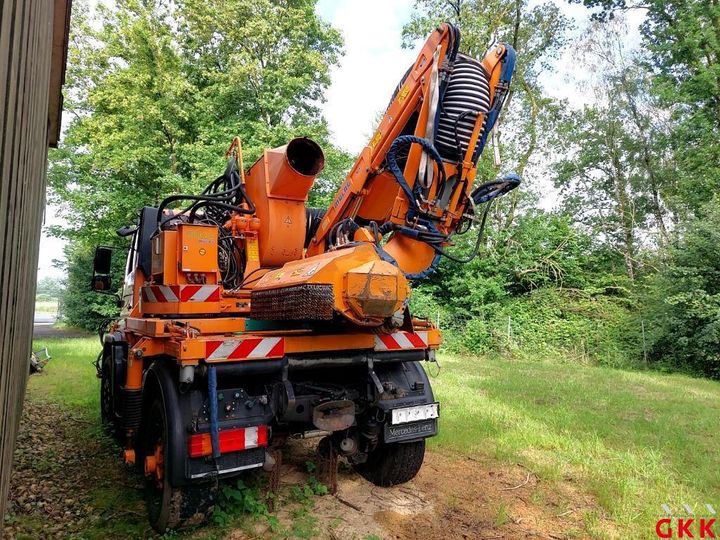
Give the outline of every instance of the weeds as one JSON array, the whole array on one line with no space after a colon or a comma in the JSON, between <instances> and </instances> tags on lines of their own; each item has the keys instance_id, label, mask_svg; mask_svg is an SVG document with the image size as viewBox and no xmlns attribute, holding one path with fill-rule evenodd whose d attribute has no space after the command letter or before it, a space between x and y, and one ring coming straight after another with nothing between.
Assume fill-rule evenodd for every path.
<instances>
[{"instance_id":1,"label":"weeds","mask_svg":"<svg viewBox=\"0 0 720 540\"><path fill-rule=\"evenodd\" d=\"M262 494L266 491L266 487L257 482L256 485L248 485L241 479L237 479L231 484L224 484L219 488L218 499L213 516L213 521L220 526L226 526L241 515L253 518L263 518L267 521L272 530L278 527L277 518L271 514Z\"/></svg>"}]
</instances>

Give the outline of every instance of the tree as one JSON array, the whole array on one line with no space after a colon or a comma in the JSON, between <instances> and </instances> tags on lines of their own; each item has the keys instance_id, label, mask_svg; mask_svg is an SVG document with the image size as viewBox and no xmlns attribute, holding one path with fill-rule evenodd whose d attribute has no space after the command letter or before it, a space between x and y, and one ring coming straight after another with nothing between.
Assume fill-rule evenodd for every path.
<instances>
[{"instance_id":1,"label":"tree","mask_svg":"<svg viewBox=\"0 0 720 540\"><path fill-rule=\"evenodd\" d=\"M713 197L720 185L720 78L720 4L714 0L569 0L575 3L582 3L593 10L595 19L605 21L614 18L617 13L637 9L645 10L646 16L641 31L646 52L645 64L652 76L653 92L671 113L673 127L668 146L676 163L677 186L676 207L683 216L701 214L706 202Z\"/></svg>"},{"instance_id":2,"label":"tree","mask_svg":"<svg viewBox=\"0 0 720 540\"><path fill-rule=\"evenodd\" d=\"M556 184L564 189L566 210L576 222L587 226L590 233L597 238L604 238L607 243L622 254L628 276L634 280L637 265L636 224L639 217L639 210L635 204L631 183L637 172L630 154L626 151L625 144L630 137L624 127L622 118L612 109L589 108L570 120L568 131L574 133L568 158L560 161L556 166L557 173Z\"/></svg>"},{"instance_id":3,"label":"tree","mask_svg":"<svg viewBox=\"0 0 720 540\"><path fill-rule=\"evenodd\" d=\"M639 251L642 243L649 248L666 245L669 238L667 221L676 217L676 186L673 161L667 149L668 133L667 116L650 93L650 78L640 64L638 50L628 50L622 37L627 34L627 26L616 18L610 23L592 26L578 48L583 64L595 73L589 84L595 104L580 111L570 111L554 136L556 152L562 157L555 165L555 184L562 189L566 211L595 237L597 243L603 243L622 255L627 275L633 279L637 272Z\"/></svg>"},{"instance_id":4,"label":"tree","mask_svg":"<svg viewBox=\"0 0 720 540\"><path fill-rule=\"evenodd\" d=\"M220 2L119 0L113 9L98 7L100 30L96 30L86 10L79 9L74 18L69 56L67 109L72 116L61 148L51 154L49 181L52 202L59 205L69 226L54 229L54 233L85 242L110 241L114 229L132 220L141 205L156 204L168 194L196 191L222 172L224 151L235 134L242 137L247 165L257 158L265 147L279 146L295 135L309 135L325 145L329 160L323 182L339 183L348 158L327 143L328 129L317 108L324 88L329 84L328 70L341 52L341 36L314 14L314 1L302 0L282 2L231 0Z\"/></svg>"},{"instance_id":5,"label":"tree","mask_svg":"<svg viewBox=\"0 0 720 540\"><path fill-rule=\"evenodd\" d=\"M67 277L65 290L61 300L61 314L64 321L74 327L86 329L94 332L106 327L109 319L115 319L119 315L118 296L114 294L101 294L91 290L90 286L93 273L93 267L94 249L82 243L74 242L65 247L65 252ZM111 282L113 286L119 285L123 276L124 257L128 252L118 248L113 255L112 263Z\"/></svg>"},{"instance_id":6,"label":"tree","mask_svg":"<svg viewBox=\"0 0 720 540\"><path fill-rule=\"evenodd\" d=\"M327 126L318 107L329 81L329 68L342 52L340 35L314 13L315 0L288 0L280 2L265 0L117 0L112 10L100 4L95 18L83 3L74 6L67 76L66 106L69 122L60 148L50 153L49 201L59 207L67 225L51 227L51 232L71 240L68 252L70 283L67 292L70 322L86 325L86 319L76 313L93 304L85 299L86 275L87 251L96 244L124 245L113 231L135 220L140 207L157 204L170 194L198 192L224 170L223 156L233 136L240 135L247 167L260 156L263 148L280 146L295 136L310 136L324 146L327 164L310 201L321 204L340 182L349 166L349 156L330 145ZM95 311L106 315L112 304L98 299ZM82 299L73 311L74 296Z\"/></svg>"},{"instance_id":7,"label":"tree","mask_svg":"<svg viewBox=\"0 0 720 540\"><path fill-rule=\"evenodd\" d=\"M661 364L684 368L706 376L720 379L720 259L717 255L717 247L720 243L720 200L716 197L706 208L703 218L692 220L687 226L678 244L667 249L665 256L666 264L662 265L659 272L650 279L644 313L648 321L650 353L650 359Z\"/></svg>"},{"instance_id":8,"label":"tree","mask_svg":"<svg viewBox=\"0 0 720 540\"><path fill-rule=\"evenodd\" d=\"M37 283L36 292L36 296L41 297L41 296L48 299L58 299L64 293L64 286L60 280L49 276L44 277L39 279Z\"/></svg>"}]
</instances>

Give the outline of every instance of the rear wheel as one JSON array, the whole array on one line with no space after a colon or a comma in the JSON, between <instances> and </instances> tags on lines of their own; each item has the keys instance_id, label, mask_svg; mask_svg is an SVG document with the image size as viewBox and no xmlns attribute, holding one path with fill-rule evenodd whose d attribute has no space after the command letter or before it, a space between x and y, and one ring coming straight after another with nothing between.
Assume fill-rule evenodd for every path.
<instances>
[{"instance_id":1,"label":"rear wheel","mask_svg":"<svg viewBox=\"0 0 720 540\"><path fill-rule=\"evenodd\" d=\"M379 446L369 454L365 463L355 465L356 470L365 478L374 484L383 487L388 487L407 482L415 477L421 468L424 459L425 449L425 439L416 442L384 444Z\"/></svg>"},{"instance_id":2,"label":"rear wheel","mask_svg":"<svg viewBox=\"0 0 720 540\"><path fill-rule=\"evenodd\" d=\"M147 484L146 489L146 498L149 522L160 534L168 530L180 529L200 524L210 516L214 507L214 491L210 485L195 485L175 487L169 483L168 464L164 459L168 454L167 444L168 438L166 412L161 398L158 394L153 400L147 412L142 433Z\"/></svg>"}]
</instances>

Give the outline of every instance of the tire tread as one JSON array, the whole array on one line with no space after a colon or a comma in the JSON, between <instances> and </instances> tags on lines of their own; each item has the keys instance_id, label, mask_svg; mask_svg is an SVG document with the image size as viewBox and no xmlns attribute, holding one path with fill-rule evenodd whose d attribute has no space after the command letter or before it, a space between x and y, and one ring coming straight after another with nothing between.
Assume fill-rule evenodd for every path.
<instances>
[{"instance_id":1,"label":"tire tread","mask_svg":"<svg viewBox=\"0 0 720 540\"><path fill-rule=\"evenodd\" d=\"M407 482L413 479L419 471L424 460L425 448L425 439L418 441L406 443L397 443L381 446L372 452L367 462L356 466L356 470L366 479L376 485L383 487L389 487Z\"/></svg>"}]
</instances>

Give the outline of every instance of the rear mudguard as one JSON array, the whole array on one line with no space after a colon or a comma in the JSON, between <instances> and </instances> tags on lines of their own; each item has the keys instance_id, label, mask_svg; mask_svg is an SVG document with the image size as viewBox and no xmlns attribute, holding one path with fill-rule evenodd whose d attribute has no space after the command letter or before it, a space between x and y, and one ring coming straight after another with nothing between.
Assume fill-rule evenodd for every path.
<instances>
[{"instance_id":1,"label":"rear mudguard","mask_svg":"<svg viewBox=\"0 0 720 540\"><path fill-rule=\"evenodd\" d=\"M122 398L122 387L125 383L127 362L128 344L124 336L121 332L105 333L103 340L103 358L109 357L111 360L112 370L109 375L111 383L112 393L112 404L114 419L120 427L122 420L122 413L123 409Z\"/></svg>"},{"instance_id":2,"label":"rear mudguard","mask_svg":"<svg viewBox=\"0 0 720 540\"><path fill-rule=\"evenodd\" d=\"M378 377L385 387L388 383L401 390L399 393L407 392L405 396L394 396L388 392L384 392L377 403L377 408L384 412L383 438L384 442L410 442L437 435L437 419L410 424L404 424L400 426L390 426L391 410L400 408L434 403L434 397L430 383L425 371L418 361L389 365L386 369L376 370Z\"/></svg>"}]
</instances>

